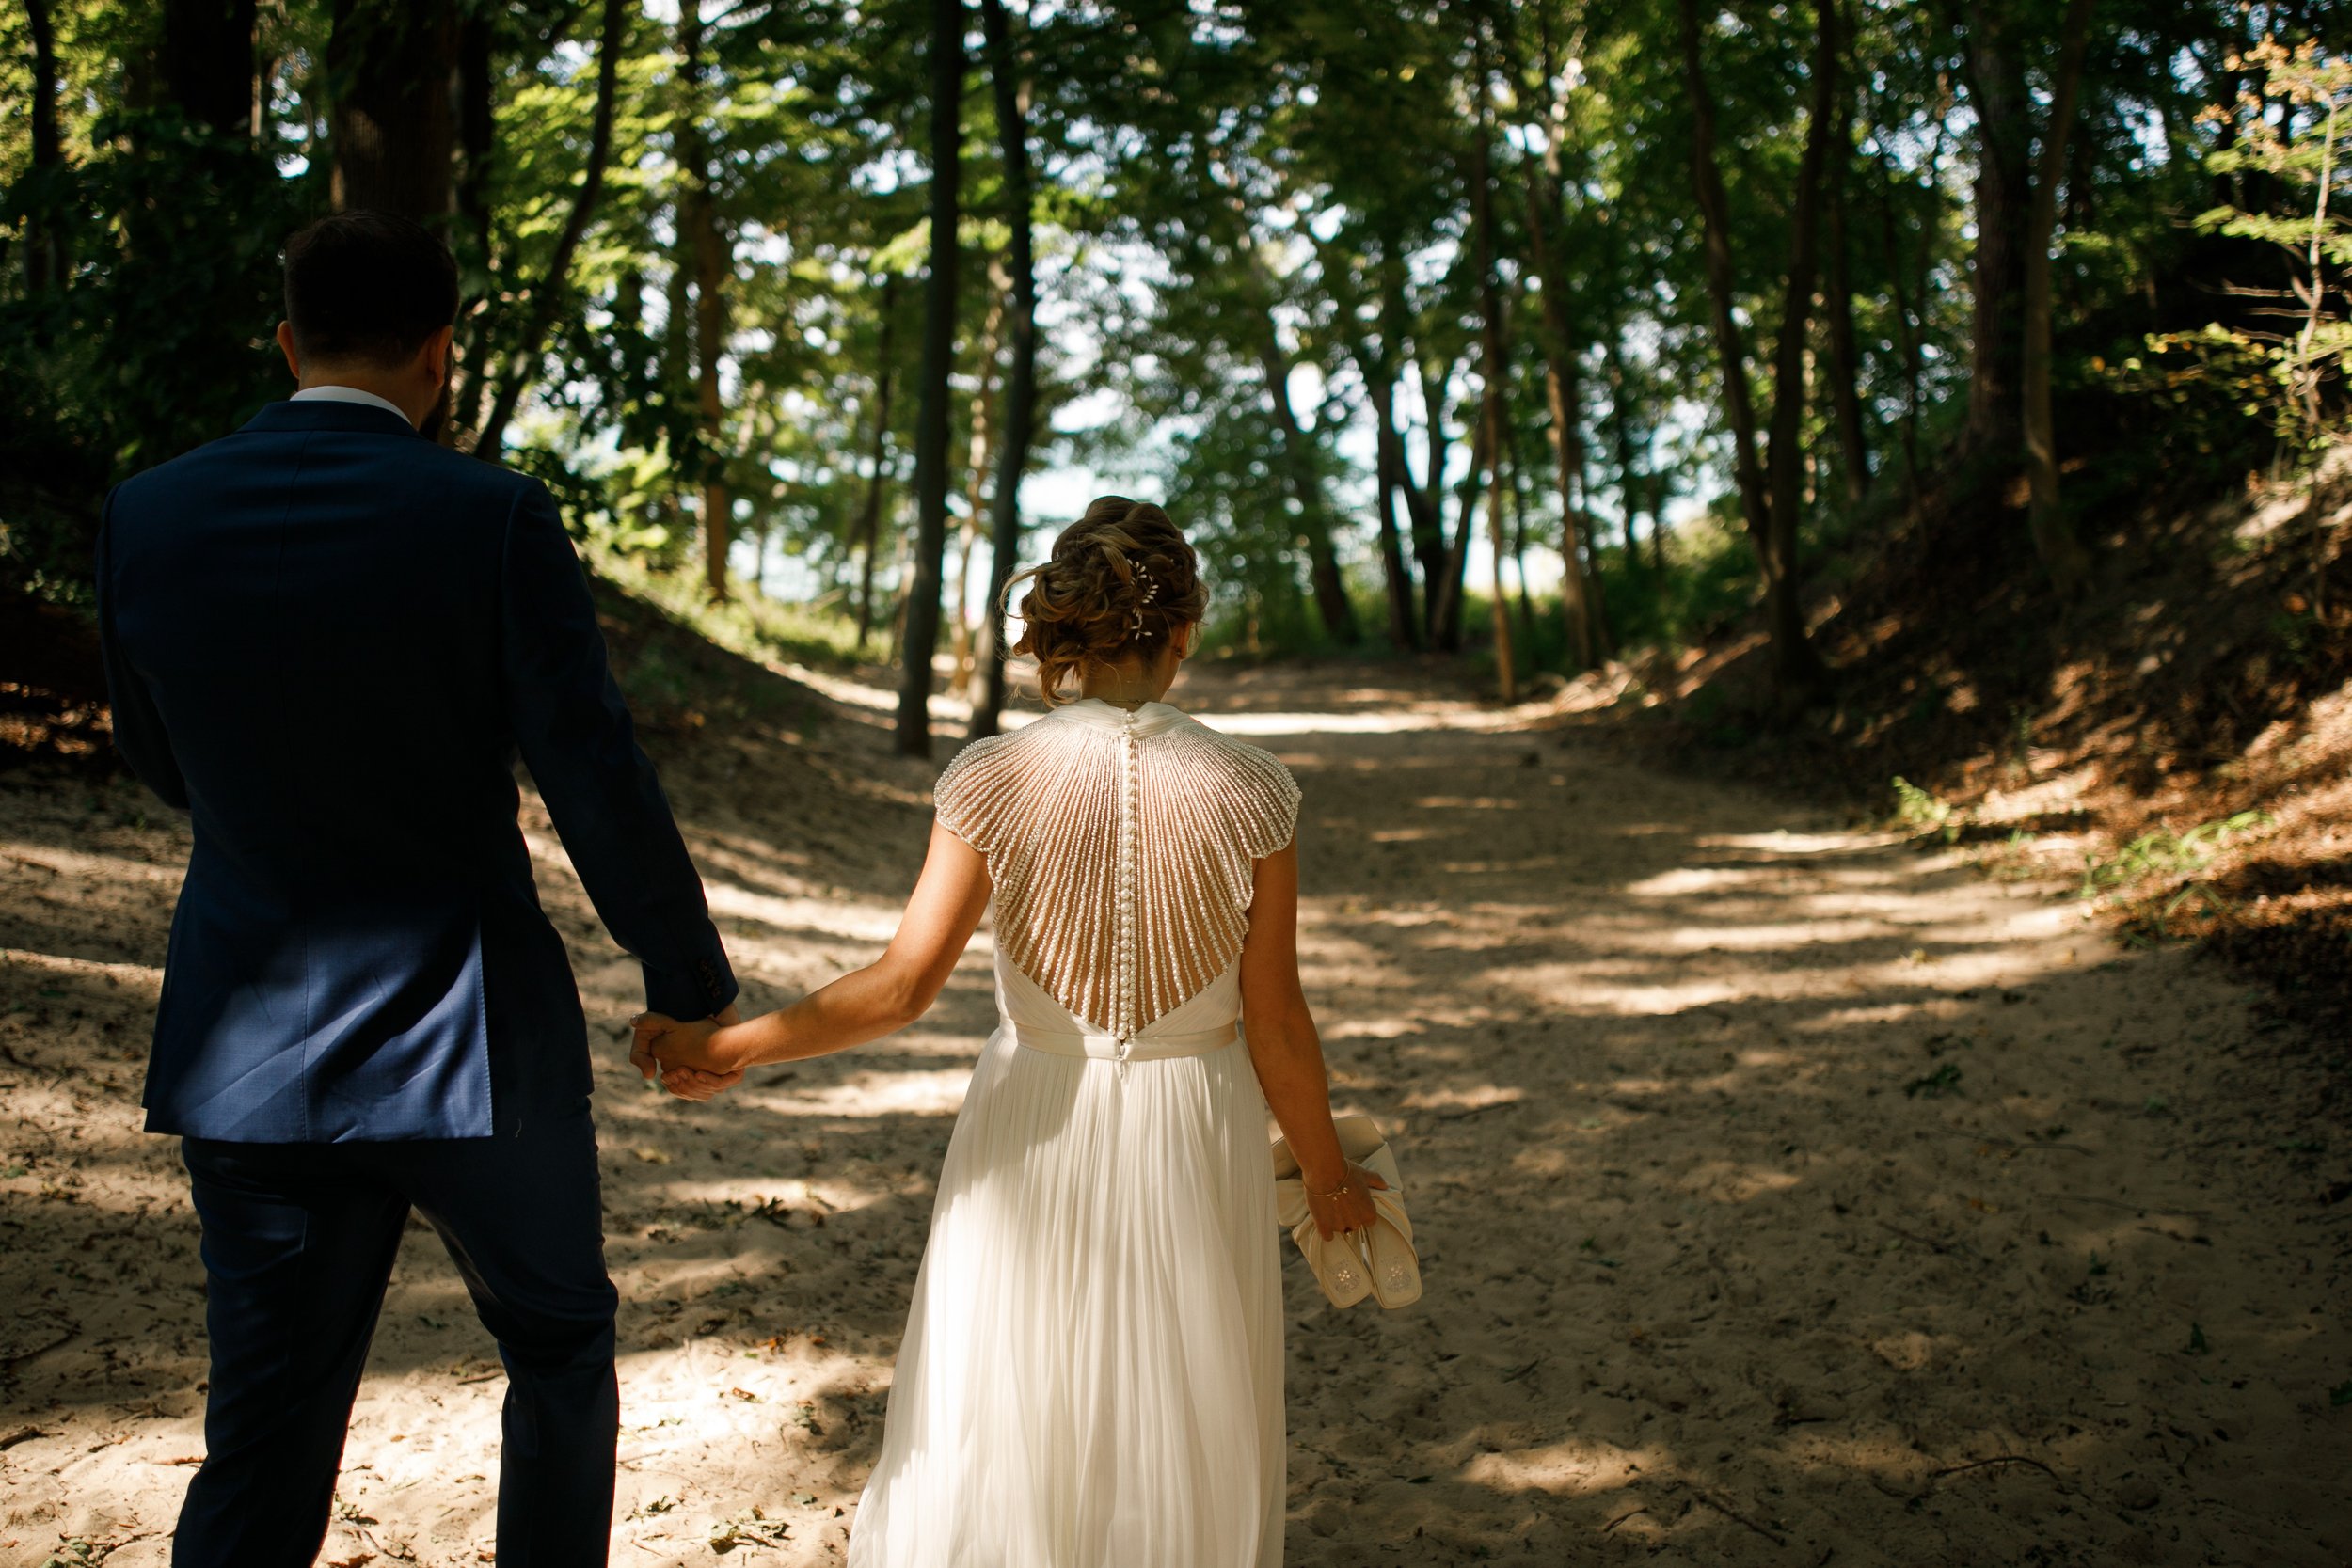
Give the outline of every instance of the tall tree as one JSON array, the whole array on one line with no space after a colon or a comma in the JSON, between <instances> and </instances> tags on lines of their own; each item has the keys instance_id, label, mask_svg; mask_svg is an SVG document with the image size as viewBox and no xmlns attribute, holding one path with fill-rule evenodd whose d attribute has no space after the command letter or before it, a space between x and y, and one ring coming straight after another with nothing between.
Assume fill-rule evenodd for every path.
<instances>
[{"instance_id":1,"label":"tall tree","mask_svg":"<svg viewBox=\"0 0 2352 1568\"><path fill-rule=\"evenodd\" d=\"M31 177L37 187L23 229L27 293L37 294L61 282L65 275L64 238L55 224L64 206L56 197L64 166L56 103L58 73L54 21L49 0L25 0L32 44L32 96L29 109Z\"/></svg>"},{"instance_id":2,"label":"tall tree","mask_svg":"<svg viewBox=\"0 0 2352 1568\"><path fill-rule=\"evenodd\" d=\"M525 295L523 325L512 347L512 358L494 401L477 435L474 451L486 458L499 456L505 428L526 389L536 377L546 341L563 300L574 257L587 230L601 192L610 157L618 69L629 13L626 0L604 0L593 124L583 174L542 280Z\"/></svg>"},{"instance_id":3,"label":"tall tree","mask_svg":"<svg viewBox=\"0 0 2352 1568\"><path fill-rule=\"evenodd\" d=\"M1499 698L1507 704L1517 699L1517 673L1504 568L1507 552L1503 521L1506 406L1509 378L1502 295L1496 269L1491 150L1493 133L1492 81L1481 39L1477 87L1479 108L1470 175L1482 320L1483 440L1489 465L1486 508L1492 571L1492 622ZM1572 555L1564 582L1580 579Z\"/></svg>"},{"instance_id":4,"label":"tall tree","mask_svg":"<svg viewBox=\"0 0 2352 1568\"><path fill-rule=\"evenodd\" d=\"M959 533L950 634L951 689L968 690L973 666L975 629L969 600L971 567L982 530L990 466L996 436L993 420L1001 334L1009 284L1000 261L993 261L988 269L987 304L973 357L977 369L967 419L969 435L964 522Z\"/></svg>"},{"instance_id":5,"label":"tall tree","mask_svg":"<svg viewBox=\"0 0 2352 1568\"><path fill-rule=\"evenodd\" d=\"M1006 694L1004 645L1007 589L1021 548L1020 485L1027 468L1036 423L1036 304L1032 176L1028 146L1029 87L1001 0L982 0L983 23L990 61L1010 236L1005 265L1009 280L1007 329L1009 341L998 472L992 501L990 578L982 616L972 687L970 734L977 739L996 733Z\"/></svg>"},{"instance_id":6,"label":"tall tree","mask_svg":"<svg viewBox=\"0 0 2352 1568\"><path fill-rule=\"evenodd\" d=\"M883 278L878 309L877 365L869 404L872 420L870 464L857 525L860 574L856 610L857 649L863 654L872 629L875 573L883 495L888 480L886 458L896 363L891 350L898 277L894 272Z\"/></svg>"},{"instance_id":7,"label":"tall tree","mask_svg":"<svg viewBox=\"0 0 2352 1568\"><path fill-rule=\"evenodd\" d=\"M1737 318L1730 245L1731 215L1716 153L1717 111L1704 65L1698 0L1678 0L1692 137L1694 184L1704 224L1704 255L1712 321L1723 369L1726 415L1733 435L1735 473L1744 516L1765 584L1767 623L1775 678L1786 695L1799 699L1824 685L1828 672L1805 632L1797 581L1797 523L1803 499L1804 455L1799 441L1804 401L1804 358L1815 277L1821 172L1838 115L1836 8L1834 0L1820 0L1808 129L1792 195L1790 251L1774 370L1774 400L1767 455L1759 460L1745 341Z\"/></svg>"},{"instance_id":8,"label":"tall tree","mask_svg":"<svg viewBox=\"0 0 2352 1568\"><path fill-rule=\"evenodd\" d=\"M1422 410L1424 443L1424 484L1416 487L1407 467L1401 474L1411 521L1413 554L1422 578L1423 630L1429 643L1441 648L1449 645L1443 627L1449 555L1442 517L1444 474L1450 445L1446 421L1453 366L1436 357L1429 345L1417 341L1415 360L1416 384ZM1396 309L1402 312L1401 290Z\"/></svg>"},{"instance_id":9,"label":"tall tree","mask_svg":"<svg viewBox=\"0 0 2352 1568\"><path fill-rule=\"evenodd\" d=\"M453 162L452 79L455 46L454 0L334 0L326 55L332 145L331 197L337 210L377 210L439 225L451 212Z\"/></svg>"},{"instance_id":10,"label":"tall tree","mask_svg":"<svg viewBox=\"0 0 2352 1568\"><path fill-rule=\"evenodd\" d=\"M733 499L728 483L721 364L728 325L728 292L734 262L718 210L712 144L706 119L706 76L710 68L701 0L681 0L678 26L681 102L677 110L676 152L682 187L676 209L681 244L690 248L693 265L695 369L699 429L696 451L699 472L707 593L716 602L728 597L727 558L733 525Z\"/></svg>"},{"instance_id":11,"label":"tall tree","mask_svg":"<svg viewBox=\"0 0 2352 1568\"><path fill-rule=\"evenodd\" d=\"M1528 235L1537 278L1549 434L1553 450L1562 515L1564 571L1561 594L1571 653L1581 667L1596 667L1608 653L1609 639L1597 573L1588 572L1578 495L1584 459L1577 355L1569 315L1567 276L1550 229L1562 204L1562 155L1559 104L1548 104L1540 119L1543 134L1540 156L1525 161ZM1548 6L1540 11L1540 64L1547 94L1561 75Z\"/></svg>"},{"instance_id":12,"label":"tall tree","mask_svg":"<svg viewBox=\"0 0 2352 1568\"><path fill-rule=\"evenodd\" d=\"M2051 383L2052 315L2052 260L2057 192L2066 163L2093 0L2070 0L2063 24L2059 57L2053 75L2052 101L2032 200L2026 259L2022 416L2029 486L2028 526L2035 549L2051 582L2063 594L2078 591L2090 567L2087 552L2061 506Z\"/></svg>"},{"instance_id":13,"label":"tall tree","mask_svg":"<svg viewBox=\"0 0 2352 1568\"><path fill-rule=\"evenodd\" d=\"M1971 441L2006 449L2015 437L2021 373L2023 300L2029 225L2030 98L2012 0L1967 0L1961 25L1963 74L1975 114L1978 165L1973 195L1972 312L1967 429Z\"/></svg>"},{"instance_id":14,"label":"tall tree","mask_svg":"<svg viewBox=\"0 0 2352 1568\"><path fill-rule=\"evenodd\" d=\"M1828 376L1840 452L1844 494L1849 506L1860 503L1867 496L1870 483L1869 458L1860 394L1861 360L1854 326L1846 216L1854 150L1843 135L1831 150L1828 173L1826 261L1822 298L1828 351ZM1838 4L1843 0L1821 0L1822 5Z\"/></svg>"},{"instance_id":15,"label":"tall tree","mask_svg":"<svg viewBox=\"0 0 2352 1568\"><path fill-rule=\"evenodd\" d=\"M1421 499L1414 491L1395 421L1396 363L1401 355L1397 344L1384 333L1382 347L1360 361L1375 418L1375 453L1376 520L1388 613L1390 642L1398 649L1419 649L1422 640L1411 573L1405 552L1397 511L1400 497L1407 498L1408 523L1411 501Z\"/></svg>"},{"instance_id":16,"label":"tall tree","mask_svg":"<svg viewBox=\"0 0 2352 1568\"><path fill-rule=\"evenodd\" d=\"M905 612L901 675L895 731L896 747L903 754L927 758L930 753L929 705L940 618L949 464L949 404L956 321L960 188L961 101L964 70L964 17L961 0L933 0L930 37L930 225L915 447L916 532Z\"/></svg>"},{"instance_id":17,"label":"tall tree","mask_svg":"<svg viewBox=\"0 0 2352 1568\"><path fill-rule=\"evenodd\" d=\"M166 0L161 63L171 100L192 124L228 140L250 141L256 71L256 0Z\"/></svg>"},{"instance_id":18,"label":"tall tree","mask_svg":"<svg viewBox=\"0 0 2352 1568\"><path fill-rule=\"evenodd\" d=\"M1311 588L1323 626L1341 644L1353 646L1362 636L1344 586L1334 546L1332 522L1315 448L1297 417L1288 387L1294 360L1281 343L1273 310L1274 284L1263 262L1253 252L1248 261L1250 328L1273 418L1280 456L1298 513L1298 524L1308 547Z\"/></svg>"}]
</instances>

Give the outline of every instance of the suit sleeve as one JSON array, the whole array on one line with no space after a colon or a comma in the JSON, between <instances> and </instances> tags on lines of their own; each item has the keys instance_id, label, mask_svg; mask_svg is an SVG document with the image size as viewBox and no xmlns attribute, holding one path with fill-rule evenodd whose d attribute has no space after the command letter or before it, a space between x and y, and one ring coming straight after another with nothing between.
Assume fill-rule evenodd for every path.
<instances>
[{"instance_id":1,"label":"suit sleeve","mask_svg":"<svg viewBox=\"0 0 2352 1568\"><path fill-rule=\"evenodd\" d=\"M96 579L102 658L109 695L113 738L118 751L146 785L167 804L185 810L189 803L185 783L152 693L120 642L117 626L118 590L114 576L113 548L115 495L109 494L96 548Z\"/></svg>"},{"instance_id":2,"label":"suit sleeve","mask_svg":"<svg viewBox=\"0 0 2352 1568\"><path fill-rule=\"evenodd\" d=\"M548 493L533 481L517 499L508 520L503 566L502 681L518 746L575 867L608 931L643 964L648 1007L678 1018L705 1018L733 1002L739 990L707 908L704 889L611 671L587 581Z\"/></svg>"}]
</instances>

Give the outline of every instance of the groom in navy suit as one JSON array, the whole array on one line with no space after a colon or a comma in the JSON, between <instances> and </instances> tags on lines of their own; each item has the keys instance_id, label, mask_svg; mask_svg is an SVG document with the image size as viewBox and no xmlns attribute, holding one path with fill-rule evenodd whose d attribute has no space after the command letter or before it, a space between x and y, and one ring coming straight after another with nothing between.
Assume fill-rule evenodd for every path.
<instances>
[{"instance_id":1,"label":"groom in navy suit","mask_svg":"<svg viewBox=\"0 0 2352 1568\"><path fill-rule=\"evenodd\" d=\"M102 633L119 749L151 788L193 816L194 849L175 916L145 1096L150 1131L181 1134L202 1232L212 1355L204 1463L189 1488L174 1545L182 1568L291 1568L310 1562L324 1538L348 1417L404 1226L413 1209L437 1229L508 1370L498 1523L501 1568L578 1568L606 1561L617 1421L612 1289L605 1271L585 1021L562 942L541 909L517 816L519 752L606 927L644 965L647 1007L679 1017L731 1017L737 987L681 837L610 673L588 587L548 493L534 481L437 445L419 433L444 407L458 284L449 251L418 225L378 214L324 219L288 242L281 347L301 388L233 435L126 482L109 498L97 557Z\"/></svg>"}]
</instances>

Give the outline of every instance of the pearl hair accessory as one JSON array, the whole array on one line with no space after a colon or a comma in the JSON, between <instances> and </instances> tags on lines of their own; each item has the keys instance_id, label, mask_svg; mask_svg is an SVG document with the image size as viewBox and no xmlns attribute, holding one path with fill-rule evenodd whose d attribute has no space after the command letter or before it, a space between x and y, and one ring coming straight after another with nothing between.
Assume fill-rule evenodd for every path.
<instances>
[{"instance_id":1,"label":"pearl hair accessory","mask_svg":"<svg viewBox=\"0 0 2352 1568\"><path fill-rule=\"evenodd\" d=\"M996 942L1006 958L1074 1016L1124 1041L1199 993L1237 961L1247 931L1255 862L1291 842L1299 794L1288 770L1267 752L1223 736L1161 704L1129 714L1097 702L1061 707L1019 731L974 743L959 754L933 786L938 820L986 857L991 872Z\"/></svg>"},{"instance_id":2,"label":"pearl hair accessory","mask_svg":"<svg viewBox=\"0 0 2352 1568\"><path fill-rule=\"evenodd\" d=\"M1141 586L1142 594L1129 619L1129 631L1134 637L1144 638L1150 635L1143 624L1143 610L1153 602L1158 594L1156 579L1146 565L1132 557L1127 557L1131 571Z\"/></svg>"}]
</instances>

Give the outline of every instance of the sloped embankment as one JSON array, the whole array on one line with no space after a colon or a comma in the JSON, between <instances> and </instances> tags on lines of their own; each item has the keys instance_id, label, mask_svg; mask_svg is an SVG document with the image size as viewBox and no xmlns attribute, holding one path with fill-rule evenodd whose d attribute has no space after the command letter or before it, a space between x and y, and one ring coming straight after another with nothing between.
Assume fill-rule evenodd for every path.
<instances>
[{"instance_id":1,"label":"sloped embankment","mask_svg":"<svg viewBox=\"0 0 2352 1568\"><path fill-rule=\"evenodd\" d=\"M2187 502L2159 479L2117 483L2131 455L2107 453L2103 495L2086 508L2103 550L2093 585L2076 603L2052 597L2026 549L2018 497L1962 477L1927 496L1915 522L1886 537L1841 594L1820 605L1814 634L1841 673L1833 699L1791 723L1774 721L1758 634L1740 626L1674 663L1654 665L1616 711L1644 744L1709 771L1735 771L1903 820L1936 841L1972 843L1999 873L2061 879L2120 922L2134 942L2197 941L2274 986L2280 1010L2340 1040L2352 1007L2352 444L2339 446L2309 476ZM2325 1075L2329 1104L2352 1103L2352 1063L2338 1053Z\"/></svg>"}]
</instances>

